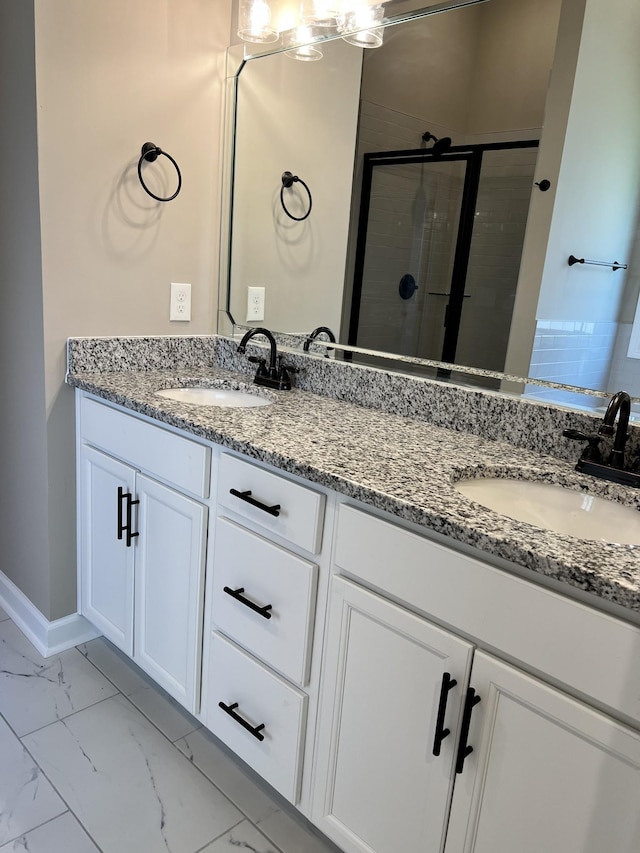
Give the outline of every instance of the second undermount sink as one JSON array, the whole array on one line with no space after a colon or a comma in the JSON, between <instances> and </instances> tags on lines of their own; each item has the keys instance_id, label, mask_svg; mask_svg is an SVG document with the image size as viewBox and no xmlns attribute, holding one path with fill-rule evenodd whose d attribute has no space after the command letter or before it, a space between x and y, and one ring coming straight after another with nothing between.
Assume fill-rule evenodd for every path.
<instances>
[{"instance_id":1,"label":"second undermount sink","mask_svg":"<svg viewBox=\"0 0 640 853\"><path fill-rule=\"evenodd\" d=\"M160 390L155 392L160 396L179 402L202 406L213 406L231 408L250 408L270 405L273 401L266 397L246 390L221 386L193 386L191 387L177 387Z\"/></svg>"},{"instance_id":2,"label":"second undermount sink","mask_svg":"<svg viewBox=\"0 0 640 853\"><path fill-rule=\"evenodd\" d=\"M480 478L459 481L454 487L464 496L500 514L516 520L523 521L541 528L587 540L593 540L621 544L640 544L640 512L634 508L625 506L610 500L554 484L536 481L501 478Z\"/></svg>"}]
</instances>

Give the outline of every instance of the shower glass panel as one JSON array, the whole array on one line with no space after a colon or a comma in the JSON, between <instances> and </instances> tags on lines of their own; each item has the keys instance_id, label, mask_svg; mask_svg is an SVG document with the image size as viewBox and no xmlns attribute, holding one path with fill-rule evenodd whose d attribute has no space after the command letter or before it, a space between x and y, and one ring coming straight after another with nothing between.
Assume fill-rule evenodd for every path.
<instances>
[{"instance_id":1,"label":"shower glass panel","mask_svg":"<svg viewBox=\"0 0 640 853\"><path fill-rule=\"evenodd\" d=\"M350 343L361 347L503 371L537 152L537 141L451 148L451 152L435 159L423 150L366 154L365 158L349 337Z\"/></svg>"},{"instance_id":2,"label":"shower glass panel","mask_svg":"<svg viewBox=\"0 0 640 853\"><path fill-rule=\"evenodd\" d=\"M444 318L452 273L467 159L377 164L371 174L370 194L363 262L356 340L349 342L362 347L427 358L440 359L444 332ZM406 276L411 276L417 286L411 296L411 285Z\"/></svg>"},{"instance_id":3,"label":"shower glass panel","mask_svg":"<svg viewBox=\"0 0 640 853\"><path fill-rule=\"evenodd\" d=\"M489 150L483 154L469 255L463 302L455 356L456 362L475 367L503 372L507 348L537 155L537 148Z\"/></svg>"}]
</instances>

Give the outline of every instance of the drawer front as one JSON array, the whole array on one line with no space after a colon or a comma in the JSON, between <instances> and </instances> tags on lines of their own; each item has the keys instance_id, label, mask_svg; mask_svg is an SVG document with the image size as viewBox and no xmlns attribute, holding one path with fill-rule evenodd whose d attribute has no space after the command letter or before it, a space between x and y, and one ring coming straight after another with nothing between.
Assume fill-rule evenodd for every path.
<instances>
[{"instance_id":1,"label":"drawer front","mask_svg":"<svg viewBox=\"0 0 640 853\"><path fill-rule=\"evenodd\" d=\"M213 581L213 622L225 634L284 675L302 686L307 682L310 660L318 567L228 520L218 518L216 527Z\"/></svg>"},{"instance_id":2,"label":"drawer front","mask_svg":"<svg viewBox=\"0 0 640 853\"><path fill-rule=\"evenodd\" d=\"M325 499L323 495L235 457L223 454L220 461L218 493L218 504L223 506L294 544L314 554L320 551L323 523ZM246 498L259 502L260 508L248 502ZM231 491L244 495L244 499ZM276 508L270 513L266 508Z\"/></svg>"},{"instance_id":3,"label":"drawer front","mask_svg":"<svg viewBox=\"0 0 640 853\"><path fill-rule=\"evenodd\" d=\"M640 723L640 629L554 591L447 547L348 505L340 506L334 559L340 570L474 638L484 647L500 652L528 668L614 709Z\"/></svg>"},{"instance_id":4,"label":"drawer front","mask_svg":"<svg viewBox=\"0 0 640 853\"><path fill-rule=\"evenodd\" d=\"M218 634L213 633L208 678L207 727L243 760L294 805L299 797L307 700L306 695L294 688ZM235 715L256 732L250 731L230 714ZM220 707L220 701L229 709L231 714Z\"/></svg>"},{"instance_id":5,"label":"drawer front","mask_svg":"<svg viewBox=\"0 0 640 853\"><path fill-rule=\"evenodd\" d=\"M208 497L210 485L211 453L210 448L127 414L120 412L98 402L82 397L80 410L82 440L122 459L168 483L202 498Z\"/></svg>"}]
</instances>

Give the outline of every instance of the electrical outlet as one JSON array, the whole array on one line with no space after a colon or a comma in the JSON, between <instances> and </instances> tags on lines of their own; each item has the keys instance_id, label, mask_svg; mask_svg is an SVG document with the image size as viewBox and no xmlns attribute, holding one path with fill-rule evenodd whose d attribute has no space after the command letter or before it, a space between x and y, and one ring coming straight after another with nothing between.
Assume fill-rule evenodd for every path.
<instances>
[{"instance_id":1,"label":"electrical outlet","mask_svg":"<svg viewBox=\"0 0 640 853\"><path fill-rule=\"evenodd\" d=\"M246 321L259 321L264 320L265 304L265 287L248 286L247 311Z\"/></svg>"},{"instance_id":2,"label":"electrical outlet","mask_svg":"<svg viewBox=\"0 0 640 853\"><path fill-rule=\"evenodd\" d=\"M170 321L191 321L191 283L177 283L171 282L171 288L170 311Z\"/></svg>"}]
</instances>

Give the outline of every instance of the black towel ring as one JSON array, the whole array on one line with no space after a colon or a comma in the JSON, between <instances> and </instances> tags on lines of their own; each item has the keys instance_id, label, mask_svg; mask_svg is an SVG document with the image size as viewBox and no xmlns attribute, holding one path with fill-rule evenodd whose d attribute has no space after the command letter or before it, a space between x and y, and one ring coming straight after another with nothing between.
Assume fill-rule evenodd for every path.
<instances>
[{"instance_id":1,"label":"black towel ring","mask_svg":"<svg viewBox=\"0 0 640 853\"><path fill-rule=\"evenodd\" d=\"M138 164L138 177L143 188L151 197L160 202L167 202L175 199L180 191L182 184L182 178L180 170L177 163L173 157L151 142L145 142L142 147L141 154ZM143 161L154 162L159 155L163 155L169 159L176 169L178 180L177 188L173 194L165 198L159 197L149 190L144 181L142 175L142 167Z\"/></svg>"},{"instance_id":2,"label":"black towel ring","mask_svg":"<svg viewBox=\"0 0 640 853\"><path fill-rule=\"evenodd\" d=\"M300 178L289 171L285 171L282 175L282 186L280 192L280 198L283 209L289 218L296 221L303 221L309 216L312 208L312 196L308 185ZM284 188L291 188L294 182L300 183L305 189L308 195L309 201L308 211L303 216L297 217L290 213L285 204L284 197Z\"/></svg>"}]
</instances>

